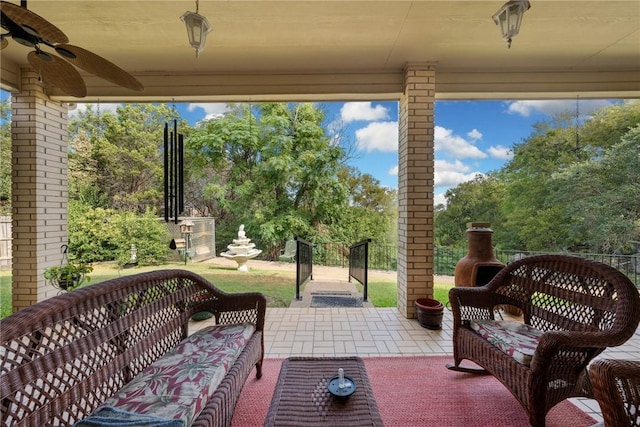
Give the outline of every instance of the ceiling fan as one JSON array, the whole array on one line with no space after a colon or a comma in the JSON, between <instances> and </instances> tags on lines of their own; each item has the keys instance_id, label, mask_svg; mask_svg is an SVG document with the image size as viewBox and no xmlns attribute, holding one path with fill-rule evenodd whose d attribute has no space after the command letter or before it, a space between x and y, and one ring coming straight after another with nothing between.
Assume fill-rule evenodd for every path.
<instances>
[{"instance_id":1,"label":"ceiling fan","mask_svg":"<svg viewBox=\"0 0 640 427\"><path fill-rule=\"evenodd\" d=\"M49 83L69 95L80 98L87 95L86 85L80 74L73 65L99 77L118 85L136 91L141 91L145 88L137 79L111 62L83 48L69 44L68 37L58 28L43 18L27 9L25 0L21 0L21 6L5 1L0 1L1 27L8 32L0 34L1 39L0 48L3 49L9 44L8 39L10 38L22 45L35 49L28 53L27 59L30 65ZM57 55L42 50L45 46L54 50Z\"/></svg>"}]
</instances>

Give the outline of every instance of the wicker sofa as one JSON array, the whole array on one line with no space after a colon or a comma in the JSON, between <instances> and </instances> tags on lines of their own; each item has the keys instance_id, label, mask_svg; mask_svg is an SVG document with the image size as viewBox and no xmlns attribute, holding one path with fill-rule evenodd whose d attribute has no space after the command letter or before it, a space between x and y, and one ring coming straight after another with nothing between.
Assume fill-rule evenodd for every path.
<instances>
[{"instance_id":1,"label":"wicker sofa","mask_svg":"<svg viewBox=\"0 0 640 427\"><path fill-rule=\"evenodd\" d=\"M630 280L620 272L604 264L573 256L557 255L538 255L512 262L503 269L485 286L474 288L451 288L449 295L454 322L453 337L454 363L448 367L455 370L473 371L473 367L462 367L463 358L475 362L502 382L518 400L528 413L531 426L544 426L547 412L565 398L581 396L593 397L587 369L590 362L607 347L621 345L634 334L640 320L640 299L638 291ZM494 310L506 304L522 310L523 321L495 321ZM498 335L493 328L502 328Z\"/></svg>"},{"instance_id":2,"label":"wicker sofa","mask_svg":"<svg viewBox=\"0 0 640 427\"><path fill-rule=\"evenodd\" d=\"M205 358L193 342L195 335L209 338L214 334L207 330L189 336L190 319L193 314L207 311L214 315L216 333L225 333L239 325L245 336L243 342L237 345L236 352L216 375L216 386L192 387L198 393L205 388L207 395L194 399L199 406L191 421L193 426L229 426L239 395L254 366L260 379L264 351L263 332L267 299L258 293L226 294L205 279L191 272L180 270L159 270L114 279L51 298L24 309L2 320L0 324L0 369L1 425L22 425L26 426L71 425L89 416L155 365L159 364L177 348L182 347L178 365L190 363L191 373L202 374L184 356ZM199 366L208 366L204 359Z\"/></svg>"}]
</instances>

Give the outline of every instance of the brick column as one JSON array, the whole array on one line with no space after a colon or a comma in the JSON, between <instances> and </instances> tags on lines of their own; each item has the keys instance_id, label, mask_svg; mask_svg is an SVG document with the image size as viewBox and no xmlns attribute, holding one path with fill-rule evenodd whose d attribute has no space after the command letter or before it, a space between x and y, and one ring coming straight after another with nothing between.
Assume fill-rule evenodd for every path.
<instances>
[{"instance_id":1,"label":"brick column","mask_svg":"<svg viewBox=\"0 0 640 427\"><path fill-rule=\"evenodd\" d=\"M67 203L68 195L67 162L68 137L66 104L50 100L45 93L36 73L29 69L21 69L21 92L12 96L12 200L13 204L12 245L13 255L12 266L13 312L56 294L57 290L44 282L43 273L46 267L61 264L61 246L67 243Z\"/></svg>"},{"instance_id":2,"label":"brick column","mask_svg":"<svg viewBox=\"0 0 640 427\"><path fill-rule=\"evenodd\" d=\"M408 318L416 318L415 299L433 296L434 250L434 119L435 85L435 65L431 63L406 64L404 72L404 91L399 104L399 162L398 207L399 211L398 230L399 235L398 260L398 290L397 309Z\"/></svg>"}]
</instances>

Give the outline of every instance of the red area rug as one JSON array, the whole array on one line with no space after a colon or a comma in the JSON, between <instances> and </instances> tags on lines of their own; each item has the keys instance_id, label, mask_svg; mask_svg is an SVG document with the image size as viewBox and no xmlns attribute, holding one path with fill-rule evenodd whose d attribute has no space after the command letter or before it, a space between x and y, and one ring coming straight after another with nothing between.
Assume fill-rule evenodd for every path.
<instances>
[{"instance_id":1,"label":"red area rug","mask_svg":"<svg viewBox=\"0 0 640 427\"><path fill-rule=\"evenodd\" d=\"M364 359L368 374L383 421L387 427L435 426L496 427L516 427L529 425L526 413L507 389L491 375L475 375L449 371L444 365L453 359L448 356L425 356L421 357L376 357ZM246 383L234 412L232 427L254 427L263 425L271 400L282 360L277 359L266 359L263 366L263 378L255 380L255 371ZM593 425L596 421L568 401L563 401L547 414L546 423L548 427L584 427Z\"/></svg>"}]
</instances>

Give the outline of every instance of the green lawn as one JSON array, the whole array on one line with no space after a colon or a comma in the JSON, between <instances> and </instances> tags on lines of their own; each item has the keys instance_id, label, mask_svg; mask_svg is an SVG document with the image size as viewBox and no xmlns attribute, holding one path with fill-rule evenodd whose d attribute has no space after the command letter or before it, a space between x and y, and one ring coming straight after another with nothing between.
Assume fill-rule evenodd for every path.
<instances>
[{"instance_id":1,"label":"green lawn","mask_svg":"<svg viewBox=\"0 0 640 427\"><path fill-rule=\"evenodd\" d=\"M261 270L253 269L248 272L240 272L233 268L227 268L205 263L191 263L186 265L179 263L165 265L135 268L120 270L112 264L102 264L94 266L94 270L90 275L91 281L82 286L89 286L112 278L160 269L168 269L172 268L187 269L201 275L223 290L230 293L255 291L263 293L267 297L268 307L287 307L295 295L295 273L287 271ZM397 280L385 280L377 279L369 282L368 291L369 300L377 307L395 307L397 299ZM0 318L8 316L11 312L11 271L0 271ZM439 284L435 283L435 298L445 304L448 300L448 290L452 285ZM357 286L362 293L362 286Z\"/></svg>"}]
</instances>

